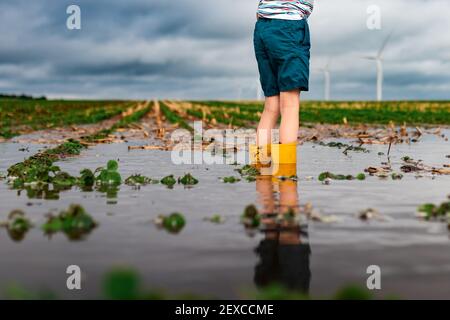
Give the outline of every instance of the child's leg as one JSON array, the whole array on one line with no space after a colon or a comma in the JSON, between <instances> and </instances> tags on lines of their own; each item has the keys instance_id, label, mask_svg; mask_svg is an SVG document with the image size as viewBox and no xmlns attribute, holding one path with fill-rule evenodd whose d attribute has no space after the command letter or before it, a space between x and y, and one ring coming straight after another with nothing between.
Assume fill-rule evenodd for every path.
<instances>
[{"instance_id":1,"label":"child's leg","mask_svg":"<svg viewBox=\"0 0 450 320\"><path fill-rule=\"evenodd\" d=\"M271 143L271 135L272 129L274 129L277 123L280 113L280 96L276 95L278 96L266 97L264 109L257 130L257 146L263 146L267 145Z\"/></svg>"},{"instance_id":2,"label":"child's leg","mask_svg":"<svg viewBox=\"0 0 450 320\"><path fill-rule=\"evenodd\" d=\"M300 93L298 89L290 91L282 92L281 91L280 98L281 124L280 127L280 143L284 144L297 142L299 125L299 115Z\"/></svg>"}]
</instances>

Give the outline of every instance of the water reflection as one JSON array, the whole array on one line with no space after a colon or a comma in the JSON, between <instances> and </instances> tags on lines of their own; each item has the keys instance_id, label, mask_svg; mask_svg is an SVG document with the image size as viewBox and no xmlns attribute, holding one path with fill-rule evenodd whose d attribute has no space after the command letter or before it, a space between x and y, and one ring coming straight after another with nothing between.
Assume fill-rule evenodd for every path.
<instances>
[{"instance_id":1,"label":"water reflection","mask_svg":"<svg viewBox=\"0 0 450 320\"><path fill-rule=\"evenodd\" d=\"M120 190L120 187L112 185L81 186L63 186L52 184L46 184L42 183L13 189L17 190L17 196L19 197L25 194L28 199L51 200L59 200L61 192L73 190L74 188L83 192L91 192L95 191L105 195L107 204L117 204L118 194Z\"/></svg>"},{"instance_id":2,"label":"water reflection","mask_svg":"<svg viewBox=\"0 0 450 320\"><path fill-rule=\"evenodd\" d=\"M106 195L107 202L106 203L110 205L113 204L117 204L118 194L120 187L112 185L101 185L96 187L96 191L97 191Z\"/></svg>"},{"instance_id":3,"label":"water reflection","mask_svg":"<svg viewBox=\"0 0 450 320\"><path fill-rule=\"evenodd\" d=\"M258 193L262 219L261 221L264 238L255 249L260 261L256 266L254 280L257 287L264 288L274 284L281 285L287 289L305 294L309 292L311 273L309 263L311 251L307 238L306 228L299 223L300 212L297 181L289 179L277 178L270 176L259 176L256 182L256 189ZM289 177L295 175L296 168L294 164L283 169L283 176Z\"/></svg>"},{"instance_id":4,"label":"water reflection","mask_svg":"<svg viewBox=\"0 0 450 320\"><path fill-rule=\"evenodd\" d=\"M17 190L17 195L20 197L23 191L25 191L26 195L29 199L33 199L54 200L59 200L59 193L62 191L70 190L70 187L66 187L62 188L55 186L51 187L50 185L46 184L37 184L39 185L27 186Z\"/></svg>"}]
</instances>

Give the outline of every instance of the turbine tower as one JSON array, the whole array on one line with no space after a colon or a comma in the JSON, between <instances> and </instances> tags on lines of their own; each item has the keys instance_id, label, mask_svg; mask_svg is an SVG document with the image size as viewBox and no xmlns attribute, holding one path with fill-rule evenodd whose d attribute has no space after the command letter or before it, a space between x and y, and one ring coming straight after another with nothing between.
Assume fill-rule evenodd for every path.
<instances>
[{"instance_id":1,"label":"turbine tower","mask_svg":"<svg viewBox=\"0 0 450 320\"><path fill-rule=\"evenodd\" d=\"M257 101L260 101L262 99L262 95L261 90L262 92L260 80L261 79L257 78L256 83L256 97Z\"/></svg>"},{"instance_id":2,"label":"turbine tower","mask_svg":"<svg viewBox=\"0 0 450 320\"><path fill-rule=\"evenodd\" d=\"M331 60L329 59L325 66L323 68L317 69L322 72L323 72L324 78L324 97L325 101L329 101L330 99L331 81L330 68Z\"/></svg>"},{"instance_id":3,"label":"turbine tower","mask_svg":"<svg viewBox=\"0 0 450 320\"><path fill-rule=\"evenodd\" d=\"M243 91L242 84L239 79L236 79L235 82L235 86L237 93L237 98L239 102L242 98L242 95Z\"/></svg>"},{"instance_id":4,"label":"turbine tower","mask_svg":"<svg viewBox=\"0 0 450 320\"><path fill-rule=\"evenodd\" d=\"M383 54L387 44L389 41L392 34L392 31L385 39L377 54L375 56L371 56L365 57L365 59L372 60L376 61L377 73L377 82L376 89L377 97L377 101L382 101L383 97Z\"/></svg>"}]
</instances>

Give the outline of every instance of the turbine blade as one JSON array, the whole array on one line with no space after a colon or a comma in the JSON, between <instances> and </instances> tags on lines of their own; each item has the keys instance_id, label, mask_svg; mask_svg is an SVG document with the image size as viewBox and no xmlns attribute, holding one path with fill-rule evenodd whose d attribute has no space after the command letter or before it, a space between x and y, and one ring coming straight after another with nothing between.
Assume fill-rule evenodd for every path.
<instances>
[{"instance_id":1,"label":"turbine blade","mask_svg":"<svg viewBox=\"0 0 450 320\"><path fill-rule=\"evenodd\" d=\"M393 33L392 30L385 39L383 43L382 44L382 45L379 50L376 57L379 59L381 58L384 51Z\"/></svg>"}]
</instances>

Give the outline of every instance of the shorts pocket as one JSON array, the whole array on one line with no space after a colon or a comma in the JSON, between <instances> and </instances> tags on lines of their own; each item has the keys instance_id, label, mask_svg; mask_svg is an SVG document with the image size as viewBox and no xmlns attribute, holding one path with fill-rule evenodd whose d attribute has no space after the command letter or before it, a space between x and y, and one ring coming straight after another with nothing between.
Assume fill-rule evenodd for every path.
<instances>
[{"instance_id":1,"label":"shorts pocket","mask_svg":"<svg viewBox=\"0 0 450 320\"><path fill-rule=\"evenodd\" d=\"M286 28L289 32L295 38L296 44L301 46L308 45L310 41L309 36L309 27L307 21L304 19L301 20L287 20L285 21L289 23L286 26Z\"/></svg>"}]
</instances>

